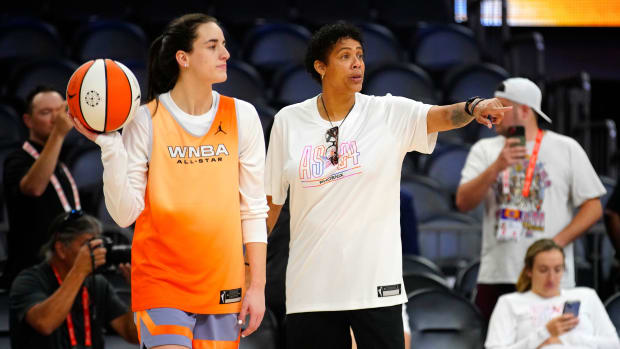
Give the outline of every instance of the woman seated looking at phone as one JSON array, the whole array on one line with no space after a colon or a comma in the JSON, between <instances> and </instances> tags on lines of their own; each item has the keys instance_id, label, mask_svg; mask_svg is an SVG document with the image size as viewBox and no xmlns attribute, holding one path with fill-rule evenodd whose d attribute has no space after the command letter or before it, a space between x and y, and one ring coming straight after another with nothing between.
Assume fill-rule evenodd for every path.
<instances>
[{"instance_id":1,"label":"woman seated looking at phone","mask_svg":"<svg viewBox=\"0 0 620 349\"><path fill-rule=\"evenodd\" d=\"M560 282L565 269L564 252L552 239L542 239L533 243L528 249L524 260L525 264L516 286L517 291L500 297L491 317L485 348L490 349L576 348L620 348L620 342L615 329L609 318L603 305L595 291L589 288L560 289Z\"/></svg>"}]
</instances>

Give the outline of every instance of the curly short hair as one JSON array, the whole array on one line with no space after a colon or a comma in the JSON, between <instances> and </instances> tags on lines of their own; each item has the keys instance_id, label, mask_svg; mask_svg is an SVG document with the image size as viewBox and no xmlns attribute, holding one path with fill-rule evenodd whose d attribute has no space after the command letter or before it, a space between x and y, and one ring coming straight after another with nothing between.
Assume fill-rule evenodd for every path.
<instances>
[{"instance_id":1,"label":"curly short hair","mask_svg":"<svg viewBox=\"0 0 620 349\"><path fill-rule=\"evenodd\" d=\"M321 77L314 67L314 62L318 60L327 64L327 58L333 47L339 40L349 38L358 41L363 47L364 45L361 31L354 25L344 22L337 22L339 23L325 25L318 30L313 36L309 42L305 58L305 66L307 71L311 74L312 78L321 83Z\"/></svg>"}]
</instances>

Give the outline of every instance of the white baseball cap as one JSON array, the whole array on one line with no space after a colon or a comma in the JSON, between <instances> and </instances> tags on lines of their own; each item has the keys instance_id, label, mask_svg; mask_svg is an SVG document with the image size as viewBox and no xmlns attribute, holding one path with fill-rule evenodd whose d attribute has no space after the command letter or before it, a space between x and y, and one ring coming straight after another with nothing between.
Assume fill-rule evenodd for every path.
<instances>
[{"instance_id":1,"label":"white baseball cap","mask_svg":"<svg viewBox=\"0 0 620 349\"><path fill-rule=\"evenodd\" d=\"M548 122L552 124L552 121L546 114L541 111L541 107L542 95L541 91L537 85L529 79L516 77L518 78L511 78L504 80L495 92L493 96L504 98L520 104L526 105L533 109L534 111Z\"/></svg>"}]
</instances>

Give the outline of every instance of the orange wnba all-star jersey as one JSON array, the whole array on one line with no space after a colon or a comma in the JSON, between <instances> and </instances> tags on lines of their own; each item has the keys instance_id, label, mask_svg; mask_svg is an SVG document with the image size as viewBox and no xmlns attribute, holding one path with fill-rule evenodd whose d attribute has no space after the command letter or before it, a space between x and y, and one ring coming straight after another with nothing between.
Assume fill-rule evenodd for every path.
<instances>
[{"instance_id":1,"label":"orange wnba all-star jersey","mask_svg":"<svg viewBox=\"0 0 620 349\"><path fill-rule=\"evenodd\" d=\"M134 311L163 307L170 307L193 313L210 314L235 313L240 311L244 274L244 268L240 213L238 137L235 103L233 98L220 96L219 105L210 130L203 137L195 137L183 129L161 102L155 110L155 101L148 104L152 117L153 132L152 147L145 197L145 208L136 222L132 251L132 305Z\"/></svg>"}]
</instances>

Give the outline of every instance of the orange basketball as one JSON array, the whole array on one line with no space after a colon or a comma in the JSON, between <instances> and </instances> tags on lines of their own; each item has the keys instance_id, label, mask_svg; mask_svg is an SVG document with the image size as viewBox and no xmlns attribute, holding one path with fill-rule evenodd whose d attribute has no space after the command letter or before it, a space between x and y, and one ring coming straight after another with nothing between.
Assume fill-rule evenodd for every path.
<instances>
[{"instance_id":1,"label":"orange basketball","mask_svg":"<svg viewBox=\"0 0 620 349\"><path fill-rule=\"evenodd\" d=\"M66 94L69 110L87 129L99 133L110 132L120 129L132 119L140 102L141 96L139 84L133 73L124 65L116 61L108 59L98 59L86 62L75 71L71 77L68 84Z\"/></svg>"}]
</instances>

